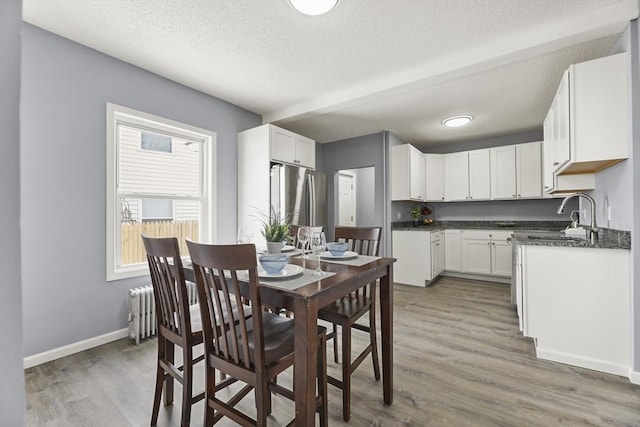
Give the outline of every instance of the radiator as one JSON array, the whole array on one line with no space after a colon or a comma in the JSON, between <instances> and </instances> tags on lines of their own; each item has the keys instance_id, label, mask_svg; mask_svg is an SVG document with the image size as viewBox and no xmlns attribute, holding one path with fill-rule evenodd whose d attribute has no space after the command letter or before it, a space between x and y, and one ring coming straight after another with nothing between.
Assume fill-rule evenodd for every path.
<instances>
[{"instance_id":1,"label":"radiator","mask_svg":"<svg viewBox=\"0 0 640 427\"><path fill-rule=\"evenodd\" d=\"M153 287L150 285L129 289L129 312L128 316L129 334L130 339L135 340L137 345L141 340L157 334L157 322L155 310L155 302L153 294ZM189 305L193 305L198 303L197 291L195 283L186 282Z\"/></svg>"}]
</instances>

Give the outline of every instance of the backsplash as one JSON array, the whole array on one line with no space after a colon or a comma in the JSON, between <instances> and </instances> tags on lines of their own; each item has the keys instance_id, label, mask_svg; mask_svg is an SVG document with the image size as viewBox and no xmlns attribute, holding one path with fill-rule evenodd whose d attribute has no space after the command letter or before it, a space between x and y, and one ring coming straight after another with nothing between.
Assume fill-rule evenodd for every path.
<instances>
[{"instance_id":1,"label":"backsplash","mask_svg":"<svg viewBox=\"0 0 640 427\"><path fill-rule=\"evenodd\" d=\"M579 205L577 200L570 200L566 207L564 215L557 215L556 211L562 200L561 198L552 198L548 199L538 199L491 201L457 202L426 203L433 207L434 213L433 218L437 221L468 221L472 220L487 221L562 221L569 220L569 215L572 210L577 210ZM410 209L414 206L423 204L419 202L392 202L391 222L404 221L411 221Z\"/></svg>"}]
</instances>

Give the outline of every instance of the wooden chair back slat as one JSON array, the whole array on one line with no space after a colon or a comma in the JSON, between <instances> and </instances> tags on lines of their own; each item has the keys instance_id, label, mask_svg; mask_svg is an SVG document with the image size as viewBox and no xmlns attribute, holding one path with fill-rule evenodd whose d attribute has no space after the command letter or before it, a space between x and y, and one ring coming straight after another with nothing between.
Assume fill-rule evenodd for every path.
<instances>
[{"instance_id":1,"label":"wooden chair back slat","mask_svg":"<svg viewBox=\"0 0 640 427\"><path fill-rule=\"evenodd\" d=\"M360 255L375 256L379 256L380 243L381 227L357 227L337 226L335 229L335 240L341 242L347 243L347 250L355 252ZM368 290L369 286L365 286L355 291L350 295L357 296L361 295L366 297L369 292L374 296L375 289Z\"/></svg>"},{"instance_id":2,"label":"wooden chair back slat","mask_svg":"<svg viewBox=\"0 0 640 427\"><path fill-rule=\"evenodd\" d=\"M191 332L190 327L191 322L189 310L182 307L189 307L182 263L177 239L173 238L161 239L152 239L142 236L147 254L147 258L154 291L154 299L158 315L157 320L160 325L181 336Z\"/></svg>"},{"instance_id":3,"label":"wooden chair back slat","mask_svg":"<svg viewBox=\"0 0 640 427\"><path fill-rule=\"evenodd\" d=\"M203 330L205 338L205 349L208 353L250 370L254 370L254 365L249 356L250 339L246 320L242 310L241 282L248 282L252 309L251 321L253 325L252 334L255 364L260 364L264 359L260 290L258 281L256 252L254 244L234 245L203 245L186 240L192 260L200 300L208 303L200 307L203 320Z\"/></svg>"}]
</instances>

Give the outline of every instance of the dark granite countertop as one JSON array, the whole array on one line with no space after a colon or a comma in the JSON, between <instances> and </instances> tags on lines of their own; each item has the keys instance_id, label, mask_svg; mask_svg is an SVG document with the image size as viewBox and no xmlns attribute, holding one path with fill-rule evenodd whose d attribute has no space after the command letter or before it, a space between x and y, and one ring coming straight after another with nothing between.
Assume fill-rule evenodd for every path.
<instances>
[{"instance_id":1,"label":"dark granite countertop","mask_svg":"<svg viewBox=\"0 0 640 427\"><path fill-rule=\"evenodd\" d=\"M478 229L512 231L518 244L539 246L618 249L631 249L631 233L628 231L600 228L598 241L592 245L588 239L568 238L560 231L567 228L571 223L570 221L436 221L432 224L414 227L412 221L392 222L392 230L433 231L439 231L447 229Z\"/></svg>"}]
</instances>

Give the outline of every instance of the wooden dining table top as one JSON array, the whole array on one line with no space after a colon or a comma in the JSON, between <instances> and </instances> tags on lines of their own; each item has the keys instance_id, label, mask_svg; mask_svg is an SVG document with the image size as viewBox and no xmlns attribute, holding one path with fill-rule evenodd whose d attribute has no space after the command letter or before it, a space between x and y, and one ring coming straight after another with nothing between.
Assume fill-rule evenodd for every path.
<instances>
[{"instance_id":1,"label":"wooden dining table top","mask_svg":"<svg viewBox=\"0 0 640 427\"><path fill-rule=\"evenodd\" d=\"M296 425L305 426L315 425L315 383L312 379L316 377L317 339L317 315L319 309L372 282L380 281L380 326L381 330L383 397L386 404L391 404L393 400L393 268L394 258L377 257L366 264L358 266L322 260L320 264L323 271L335 273L327 276L313 276L318 279L292 289L282 284L280 280L260 280L261 297L264 305L272 307L284 308L294 313L296 321L295 334L294 388L296 411ZM188 281L195 281L191 265L185 264L185 276ZM301 266L303 262L300 256L290 256L288 263ZM306 270L315 269L317 265L317 260L305 259Z\"/></svg>"}]
</instances>

